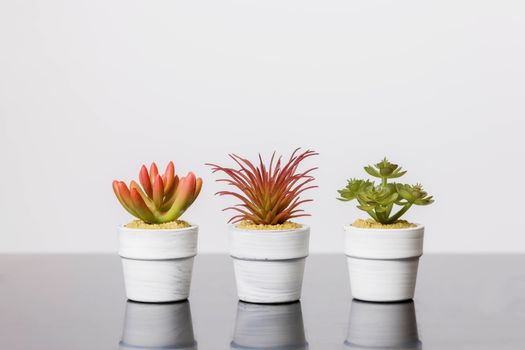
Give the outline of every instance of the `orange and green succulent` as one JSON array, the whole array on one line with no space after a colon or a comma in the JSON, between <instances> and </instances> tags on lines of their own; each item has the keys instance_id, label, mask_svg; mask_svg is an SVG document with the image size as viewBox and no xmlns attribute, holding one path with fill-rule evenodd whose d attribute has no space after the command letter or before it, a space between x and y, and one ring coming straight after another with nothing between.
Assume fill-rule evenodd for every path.
<instances>
[{"instance_id":1,"label":"orange and green succulent","mask_svg":"<svg viewBox=\"0 0 525 350\"><path fill-rule=\"evenodd\" d=\"M216 181L224 182L234 190L226 190L215 193L219 195L233 196L241 202L225 209L237 212L228 222L235 223L243 221L251 222L256 225L281 225L293 218L308 216L300 206L312 199L301 199L300 195L307 190L318 187L310 184L316 179L309 174L317 168L312 168L305 171L298 171L301 162L312 156L319 154L309 150L301 153L296 149L287 161L283 162L281 157L275 158L275 151L267 165L259 154L259 164L255 165L248 160L234 154L229 155L239 168L224 167L214 164L206 164L212 167L213 172L221 172L228 177Z\"/></svg>"},{"instance_id":2,"label":"orange and green succulent","mask_svg":"<svg viewBox=\"0 0 525 350\"><path fill-rule=\"evenodd\" d=\"M132 215L149 224L159 224L171 222L177 220L191 205L195 200L199 194L202 186L202 179L195 176L191 171L185 176L180 178L175 173L175 168L173 162L169 163L163 175L160 175L156 164L153 162L150 167L149 173L144 165L140 168L139 177L140 185L135 181L131 181L129 188L123 181L114 180L112 185L116 196L123 207Z\"/></svg>"},{"instance_id":3,"label":"orange and green succulent","mask_svg":"<svg viewBox=\"0 0 525 350\"><path fill-rule=\"evenodd\" d=\"M421 184L412 185L397 183L389 183L387 179L394 179L403 176L406 172L396 164L390 163L385 157L382 161L372 166L368 166L363 169L371 176L381 179L381 183L377 185L372 181L359 179L354 179L348 180L346 187L338 191L340 195L339 200L346 201L350 201L354 200L358 203L357 207L370 215L376 222L387 225L394 223L414 205L428 205L434 202L433 197L428 195L423 189ZM392 212L395 206L401 207L396 213Z\"/></svg>"}]
</instances>

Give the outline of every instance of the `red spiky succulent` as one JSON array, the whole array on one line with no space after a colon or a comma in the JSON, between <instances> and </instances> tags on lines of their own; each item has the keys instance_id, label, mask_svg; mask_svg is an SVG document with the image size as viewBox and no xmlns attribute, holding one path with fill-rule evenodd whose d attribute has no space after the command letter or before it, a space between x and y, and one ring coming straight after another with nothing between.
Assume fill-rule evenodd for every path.
<instances>
[{"instance_id":1,"label":"red spiky succulent","mask_svg":"<svg viewBox=\"0 0 525 350\"><path fill-rule=\"evenodd\" d=\"M170 161L167 167L165 173L161 176L158 171L157 165L153 162L150 167L150 173L143 164L138 176L142 187L135 181L131 181L129 189L125 183L117 180L113 181L113 189L121 205L132 215L150 224L157 224L169 222L177 220L188 208L192 204L199 194L202 186L202 179L197 177L190 171L185 177L179 178L175 173L174 163Z\"/></svg>"},{"instance_id":2,"label":"red spiky succulent","mask_svg":"<svg viewBox=\"0 0 525 350\"><path fill-rule=\"evenodd\" d=\"M233 154L228 155L241 168L237 169L225 167L214 164L206 164L212 167L213 172L223 172L228 178L216 180L220 182L225 182L234 187L239 191L220 191L215 194L232 196L243 202L231 207L226 208L223 210L232 210L238 213L228 221L232 223L248 220L256 224L273 225L281 224L293 218L308 216L299 206L313 200L300 198L300 193L318 186L309 185L314 179L309 173L318 168L312 168L302 172L297 171L300 163L307 158L319 154L310 150L298 154L299 147L292 154L284 165L280 156L274 164L275 156L274 152L269 163L266 167L260 154L259 157L259 165L255 166L248 160Z\"/></svg>"}]
</instances>

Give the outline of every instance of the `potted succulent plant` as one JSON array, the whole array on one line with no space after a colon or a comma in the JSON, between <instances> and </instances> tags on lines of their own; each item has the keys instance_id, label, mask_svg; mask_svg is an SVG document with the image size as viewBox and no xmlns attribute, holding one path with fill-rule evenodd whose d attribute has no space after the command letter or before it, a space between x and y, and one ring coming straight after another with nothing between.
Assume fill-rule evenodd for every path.
<instances>
[{"instance_id":1,"label":"potted succulent plant","mask_svg":"<svg viewBox=\"0 0 525 350\"><path fill-rule=\"evenodd\" d=\"M308 226L289 221L294 218L309 216L299 207L310 200L299 197L303 192L316 186L310 184L315 180L310 174L315 168L304 171L297 170L305 159L318 154L309 150L300 153L297 148L287 161L283 162L280 156L277 160L274 153L266 166L260 155L258 166L248 160L232 154L231 158L239 168L230 168L208 163L214 172L222 172L228 178L218 180L234 188L218 192L218 195L233 196L241 202L236 205L225 209L237 212L229 221L231 225L230 232L231 255L233 259L239 299L246 302L263 303L279 303L300 300L305 261L309 250L309 236L310 230Z\"/></svg>"},{"instance_id":2,"label":"potted succulent plant","mask_svg":"<svg viewBox=\"0 0 525 350\"><path fill-rule=\"evenodd\" d=\"M197 244L198 226L178 219L191 205L200 193L202 180L190 172L179 180L172 161L167 166L165 173L161 176L155 163L151 164L149 172L146 167L142 166L139 175L140 185L132 180L129 187L122 181L113 181L113 189L121 205L132 215L139 219L118 227L120 244L119 251L122 260L127 299L143 302L167 302L188 299L194 258L197 253Z\"/></svg>"},{"instance_id":3,"label":"potted succulent plant","mask_svg":"<svg viewBox=\"0 0 525 350\"><path fill-rule=\"evenodd\" d=\"M386 158L373 166L368 166L364 168L369 175L381 179L381 183L376 185L373 181L356 179L349 180L347 186L339 191L341 201L356 201L358 208L366 212L371 218L366 220L358 219L351 225L345 226L345 253L347 257L352 295L357 299L382 302L406 300L412 299L414 295L419 258L423 252L424 225L412 223L399 219L414 205L427 205L433 203L433 198L426 193L420 184L412 185L389 182L389 179L396 179L407 173L396 164L390 163Z\"/></svg>"}]
</instances>

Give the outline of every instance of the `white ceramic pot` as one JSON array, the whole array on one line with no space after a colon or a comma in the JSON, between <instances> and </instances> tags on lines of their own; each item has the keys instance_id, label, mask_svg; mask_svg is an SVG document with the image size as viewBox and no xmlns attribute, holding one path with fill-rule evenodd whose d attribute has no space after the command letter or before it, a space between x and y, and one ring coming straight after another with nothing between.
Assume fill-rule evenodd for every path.
<instances>
[{"instance_id":1,"label":"white ceramic pot","mask_svg":"<svg viewBox=\"0 0 525 350\"><path fill-rule=\"evenodd\" d=\"M197 253L198 226L193 226L181 229L170 229L154 230L132 229L121 226L119 230L120 247L119 251L122 261L126 291L129 300L144 302L173 302L187 299L189 295L194 257Z\"/></svg>"},{"instance_id":2,"label":"white ceramic pot","mask_svg":"<svg viewBox=\"0 0 525 350\"><path fill-rule=\"evenodd\" d=\"M151 304L128 301L126 304L126 311L122 337L120 343L120 349L124 350L139 349L169 349L192 350L197 348L193 330L190 306L188 301L172 303Z\"/></svg>"},{"instance_id":3,"label":"white ceramic pot","mask_svg":"<svg viewBox=\"0 0 525 350\"><path fill-rule=\"evenodd\" d=\"M306 340L300 302L271 305L254 304L239 302L238 305L234 334L231 344L231 349L244 349L248 350L259 349L288 349L303 350L308 349L308 344Z\"/></svg>"},{"instance_id":4,"label":"white ceramic pot","mask_svg":"<svg viewBox=\"0 0 525 350\"><path fill-rule=\"evenodd\" d=\"M231 255L234 260L234 267L239 300L255 303L282 303L300 300L305 261L309 250L309 227L304 225L300 229L290 230L250 230L240 229L235 226L231 226L230 237Z\"/></svg>"},{"instance_id":5,"label":"white ceramic pot","mask_svg":"<svg viewBox=\"0 0 525 350\"><path fill-rule=\"evenodd\" d=\"M414 305L413 301L394 303L373 303L353 300L351 304L350 315L346 340L345 344L348 349L360 350L371 349L383 350L392 349L408 349L412 350L421 349L422 345L419 339Z\"/></svg>"},{"instance_id":6,"label":"white ceramic pot","mask_svg":"<svg viewBox=\"0 0 525 350\"><path fill-rule=\"evenodd\" d=\"M358 228L350 225L345 227L345 253L347 258L351 290L354 298L367 301L386 302L409 300L413 298L415 289L419 258L423 253L423 246L424 228L421 224L416 227L403 229L376 229Z\"/></svg>"}]
</instances>

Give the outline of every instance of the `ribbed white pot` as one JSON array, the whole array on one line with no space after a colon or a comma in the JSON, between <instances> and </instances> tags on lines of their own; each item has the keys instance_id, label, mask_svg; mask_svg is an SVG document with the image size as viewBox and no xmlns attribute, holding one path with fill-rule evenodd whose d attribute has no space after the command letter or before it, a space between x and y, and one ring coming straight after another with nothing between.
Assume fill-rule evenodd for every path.
<instances>
[{"instance_id":1,"label":"ribbed white pot","mask_svg":"<svg viewBox=\"0 0 525 350\"><path fill-rule=\"evenodd\" d=\"M248 350L259 349L288 349L303 350L308 349L308 344L306 340L300 302L270 305L254 304L239 302L238 305L234 334L231 344L231 349L244 349Z\"/></svg>"},{"instance_id":2,"label":"ribbed white pot","mask_svg":"<svg viewBox=\"0 0 525 350\"><path fill-rule=\"evenodd\" d=\"M420 225L416 227L403 229L378 229L358 228L350 225L345 227L345 253L347 258L351 290L354 298L367 301L386 302L408 300L414 297L419 258L423 253L424 226Z\"/></svg>"},{"instance_id":3,"label":"ribbed white pot","mask_svg":"<svg viewBox=\"0 0 525 350\"><path fill-rule=\"evenodd\" d=\"M255 303L282 303L300 300L305 261L309 250L309 227L304 225L300 229L290 230L249 230L241 229L231 225L230 236L231 255L234 260L234 267L239 300Z\"/></svg>"},{"instance_id":4,"label":"ribbed white pot","mask_svg":"<svg viewBox=\"0 0 525 350\"><path fill-rule=\"evenodd\" d=\"M165 229L157 230L131 229L120 225L119 230L119 237L120 245L119 252L122 262L127 297L131 300L143 302L167 302L178 301L187 299L189 295L194 257L197 253L198 226L193 226L181 229Z\"/></svg>"},{"instance_id":5,"label":"ribbed white pot","mask_svg":"<svg viewBox=\"0 0 525 350\"><path fill-rule=\"evenodd\" d=\"M163 303L157 304L139 303L128 301L126 305L126 311L123 331L120 343L120 349L124 350L139 349L169 349L192 350L197 348L193 330L190 306L188 301L172 303Z\"/></svg>"},{"instance_id":6,"label":"ribbed white pot","mask_svg":"<svg viewBox=\"0 0 525 350\"><path fill-rule=\"evenodd\" d=\"M399 349L414 350L421 349L421 343L419 339L414 305L413 301L394 303L373 303L353 300L351 304L350 315L346 340L345 344L348 349L358 350L373 349Z\"/></svg>"}]
</instances>

